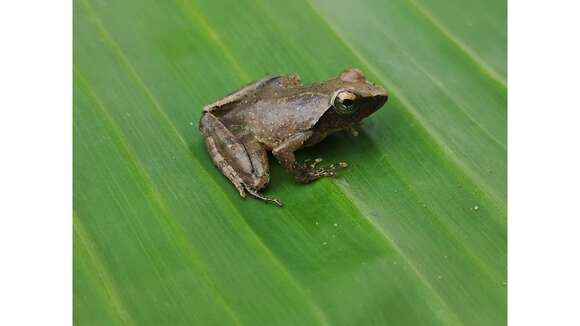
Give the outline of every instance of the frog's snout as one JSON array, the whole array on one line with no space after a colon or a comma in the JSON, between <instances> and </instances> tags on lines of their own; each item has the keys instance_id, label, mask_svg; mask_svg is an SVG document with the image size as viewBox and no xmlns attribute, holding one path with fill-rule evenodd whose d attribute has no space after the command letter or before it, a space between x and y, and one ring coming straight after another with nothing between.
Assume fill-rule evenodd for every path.
<instances>
[{"instance_id":1,"label":"frog's snout","mask_svg":"<svg viewBox=\"0 0 580 326\"><path fill-rule=\"evenodd\" d=\"M373 97L379 98L388 98L388 94L386 90L383 88L379 86L374 86L372 91L370 95Z\"/></svg>"},{"instance_id":2,"label":"frog's snout","mask_svg":"<svg viewBox=\"0 0 580 326\"><path fill-rule=\"evenodd\" d=\"M378 107L380 107L386 103L388 99L389 96L385 89L381 87L375 86L375 87L371 93L371 96Z\"/></svg>"}]
</instances>

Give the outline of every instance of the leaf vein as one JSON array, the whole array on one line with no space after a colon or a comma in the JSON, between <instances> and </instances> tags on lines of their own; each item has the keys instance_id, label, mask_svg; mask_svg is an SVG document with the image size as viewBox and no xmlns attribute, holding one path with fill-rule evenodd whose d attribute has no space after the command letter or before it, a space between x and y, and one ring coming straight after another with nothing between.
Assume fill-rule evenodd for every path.
<instances>
[{"instance_id":1,"label":"leaf vein","mask_svg":"<svg viewBox=\"0 0 580 326\"><path fill-rule=\"evenodd\" d=\"M505 89L507 86L505 79L498 74L495 70L487 65L484 60L479 57L473 50L452 33L431 13L423 6L414 0L408 0L406 1L430 23L452 44L461 50L462 53L484 72L486 76L498 83Z\"/></svg>"},{"instance_id":2,"label":"leaf vein","mask_svg":"<svg viewBox=\"0 0 580 326\"><path fill-rule=\"evenodd\" d=\"M99 277L110 300L110 304L114 307L116 313L122 324L127 325L136 325L131 316L127 311L116 288L117 288L109 274L104 264L99 257L92 241L83 226L81 221L78 217L76 211L73 210L73 231L76 235L87 252L96 269L95 271Z\"/></svg>"}]
</instances>

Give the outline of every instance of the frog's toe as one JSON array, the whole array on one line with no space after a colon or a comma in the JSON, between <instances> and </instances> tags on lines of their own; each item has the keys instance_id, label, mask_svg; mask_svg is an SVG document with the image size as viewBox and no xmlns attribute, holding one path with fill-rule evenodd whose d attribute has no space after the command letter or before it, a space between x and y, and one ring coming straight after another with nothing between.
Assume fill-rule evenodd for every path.
<instances>
[{"instance_id":1,"label":"frog's toe","mask_svg":"<svg viewBox=\"0 0 580 326\"><path fill-rule=\"evenodd\" d=\"M304 164L308 164L308 165L311 169L315 169L317 165L323 161L323 159L321 158L317 158L313 160L309 159L305 160Z\"/></svg>"},{"instance_id":2,"label":"frog's toe","mask_svg":"<svg viewBox=\"0 0 580 326\"><path fill-rule=\"evenodd\" d=\"M345 162L338 162L340 163L335 163L325 167L318 169L316 172L322 176L336 176L336 170L348 167L348 164Z\"/></svg>"},{"instance_id":3,"label":"frog's toe","mask_svg":"<svg viewBox=\"0 0 580 326\"><path fill-rule=\"evenodd\" d=\"M272 197L269 197L265 196L259 192L251 188L246 188L246 191L251 195L256 198L269 202L271 202L275 204L280 207L283 207L283 205L281 201L276 198Z\"/></svg>"},{"instance_id":4,"label":"frog's toe","mask_svg":"<svg viewBox=\"0 0 580 326\"><path fill-rule=\"evenodd\" d=\"M336 176L336 172L332 170L324 169L326 168L323 168L315 170L310 170L304 173L299 174L295 176L296 180L299 182L304 183L308 183L316 180L322 177L331 177Z\"/></svg>"},{"instance_id":5,"label":"frog's toe","mask_svg":"<svg viewBox=\"0 0 580 326\"><path fill-rule=\"evenodd\" d=\"M348 167L348 163L344 162L339 162L337 163L332 164L326 168L329 170L334 171L344 168Z\"/></svg>"},{"instance_id":6,"label":"frog's toe","mask_svg":"<svg viewBox=\"0 0 580 326\"><path fill-rule=\"evenodd\" d=\"M316 175L319 177L333 177L337 175L336 173L337 172L332 169L321 169L316 172Z\"/></svg>"}]
</instances>

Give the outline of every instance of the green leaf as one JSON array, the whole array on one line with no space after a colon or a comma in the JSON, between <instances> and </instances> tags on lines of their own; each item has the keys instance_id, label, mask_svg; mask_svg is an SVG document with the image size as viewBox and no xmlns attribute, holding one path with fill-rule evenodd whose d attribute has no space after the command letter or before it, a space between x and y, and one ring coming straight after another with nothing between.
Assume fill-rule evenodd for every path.
<instances>
[{"instance_id":1,"label":"green leaf","mask_svg":"<svg viewBox=\"0 0 580 326\"><path fill-rule=\"evenodd\" d=\"M494 0L374 0L352 1L320 0L273 1L259 0L217 1L213 0L141 1L75 0L74 13L74 323L82 325L506 325L507 234L506 211L506 2ZM244 200L212 164L196 126L203 106L247 83L268 74L298 73L306 83L332 78L346 67L356 67L390 92L390 100L384 108L363 122L358 138L342 132L301 153L302 158L322 157L329 162L346 160L351 166L338 177L300 186L271 159L272 181L267 194L283 199L284 209L250 199Z\"/></svg>"}]
</instances>

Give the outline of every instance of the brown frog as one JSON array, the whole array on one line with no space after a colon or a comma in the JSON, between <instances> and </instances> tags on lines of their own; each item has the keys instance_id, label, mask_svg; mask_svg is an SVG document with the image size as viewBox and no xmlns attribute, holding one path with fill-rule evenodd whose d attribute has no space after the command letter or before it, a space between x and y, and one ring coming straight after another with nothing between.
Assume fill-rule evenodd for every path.
<instances>
[{"instance_id":1,"label":"brown frog","mask_svg":"<svg viewBox=\"0 0 580 326\"><path fill-rule=\"evenodd\" d=\"M321 168L316 168L316 163L308 165L297 162L294 152L303 147L310 146L322 141L328 134L348 128L375 112L387 101L388 95L384 89L369 82L359 70L350 68L343 71L337 78L307 86L301 85L298 75L284 75L267 77L254 82L215 102L204 107L199 126L213 162L234 185L243 198L248 194L260 199L282 205L278 199L266 197L259 192L269 184L268 150L299 182L306 183L324 176L335 176L337 168L346 167L346 163L340 163Z\"/></svg>"}]
</instances>

